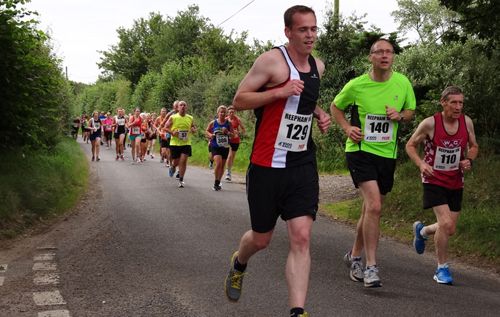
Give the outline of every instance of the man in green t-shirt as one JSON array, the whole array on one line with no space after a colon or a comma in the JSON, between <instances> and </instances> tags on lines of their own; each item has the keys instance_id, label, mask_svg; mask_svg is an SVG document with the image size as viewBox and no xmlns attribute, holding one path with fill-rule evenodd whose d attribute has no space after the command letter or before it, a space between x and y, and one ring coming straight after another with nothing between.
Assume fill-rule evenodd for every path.
<instances>
[{"instance_id":1,"label":"man in green t-shirt","mask_svg":"<svg viewBox=\"0 0 500 317\"><path fill-rule=\"evenodd\" d=\"M191 135L196 131L196 127L194 124L193 117L187 113L188 104L184 101L178 101L178 112L169 117L165 125L166 131L171 135L170 148L171 152L172 164L169 169L169 176L172 178L177 167L179 167L179 188L184 188L184 176L186 171L188 158L192 155L191 142Z\"/></svg>"},{"instance_id":2,"label":"man in green t-shirt","mask_svg":"<svg viewBox=\"0 0 500 317\"><path fill-rule=\"evenodd\" d=\"M331 106L332 115L345 132L348 137L345 150L348 167L355 186L359 188L363 201L361 215L357 225L357 230L355 239L352 249L344 256L344 260L350 269L349 277L355 281L364 282L365 287L377 287L381 286L376 260L376 253L379 237L379 224L383 199L386 194L392 190L397 152L397 134L399 123L408 121L412 119L416 103L415 96L410 82L405 76L392 70L394 54L394 48L388 40L380 39L371 46L369 58L372 68L369 73L355 78L347 83L342 90L335 98ZM351 121L347 121L344 112L351 105ZM362 268L361 253L365 248L366 268Z\"/></svg>"}]
</instances>

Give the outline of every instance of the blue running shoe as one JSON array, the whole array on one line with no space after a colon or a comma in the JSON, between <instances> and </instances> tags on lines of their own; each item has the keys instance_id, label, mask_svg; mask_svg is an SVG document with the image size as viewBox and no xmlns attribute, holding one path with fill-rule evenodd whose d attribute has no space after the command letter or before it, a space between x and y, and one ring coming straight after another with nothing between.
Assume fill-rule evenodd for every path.
<instances>
[{"instance_id":1,"label":"blue running shoe","mask_svg":"<svg viewBox=\"0 0 500 317\"><path fill-rule=\"evenodd\" d=\"M172 177L173 177L173 176L175 172L175 168L174 167L170 167L169 170L169 176Z\"/></svg>"},{"instance_id":2,"label":"blue running shoe","mask_svg":"<svg viewBox=\"0 0 500 317\"><path fill-rule=\"evenodd\" d=\"M414 234L413 245L415 249L418 254L423 254L425 250L425 244L426 238L423 237L420 233L421 229L425 226L424 225L421 221L416 221L413 225Z\"/></svg>"},{"instance_id":3,"label":"blue running shoe","mask_svg":"<svg viewBox=\"0 0 500 317\"><path fill-rule=\"evenodd\" d=\"M453 279L451 273L448 266L443 268L438 268L433 278L437 283L441 284L445 284L450 285L453 283Z\"/></svg>"}]
</instances>

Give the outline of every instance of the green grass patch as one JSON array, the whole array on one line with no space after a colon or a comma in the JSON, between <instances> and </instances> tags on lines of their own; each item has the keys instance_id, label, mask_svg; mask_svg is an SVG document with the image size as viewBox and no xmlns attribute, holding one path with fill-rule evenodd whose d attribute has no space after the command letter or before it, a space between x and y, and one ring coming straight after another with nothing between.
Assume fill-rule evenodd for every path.
<instances>
[{"instance_id":1,"label":"green grass patch","mask_svg":"<svg viewBox=\"0 0 500 317\"><path fill-rule=\"evenodd\" d=\"M361 199L353 199L351 200L347 200L331 204L323 204L321 209L323 212L337 220L348 222L352 224L356 223L360 215L361 205Z\"/></svg>"},{"instance_id":2,"label":"green grass patch","mask_svg":"<svg viewBox=\"0 0 500 317\"><path fill-rule=\"evenodd\" d=\"M69 138L63 140L50 152L40 152L22 153L14 151L1 154L2 165L0 169L0 200L4 203L0 205L0 237L13 237L35 222L60 214L74 206L86 187L88 176L88 167L87 162L78 144Z\"/></svg>"},{"instance_id":3,"label":"green grass patch","mask_svg":"<svg viewBox=\"0 0 500 317\"><path fill-rule=\"evenodd\" d=\"M461 214L457 226L457 232L450 240L450 252L459 257L476 260L499 267L500 260L500 179L495 175L500 175L500 160L493 153L481 157L476 161L472 172L466 173L464 195ZM422 210L422 186L420 180L419 169L411 162L405 162L398 165L395 177L395 185L391 193L387 195L382 212L381 223L381 230L384 235L391 236L408 243L413 240L412 225L414 221L420 220L428 224L434 223L437 219L431 209ZM335 219L355 224L358 220L361 206L361 199L357 198L349 201L321 205L321 210ZM433 246L433 241L428 243Z\"/></svg>"},{"instance_id":4,"label":"green grass patch","mask_svg":"<svg viewBox=\"0 0 500 317\"><path fill-rule=\"evenodd\" d=\"M189 158L189 164L201 166L208 166L209 159L208 156L209 155L208 148L208 142L204 139L196 138L192 138L192 157ZM232 171L240 173L245 173L248 167L252 144L252 140L247 139L243 139L239 147L232 169Z\"/></svg>"}]
</instances>

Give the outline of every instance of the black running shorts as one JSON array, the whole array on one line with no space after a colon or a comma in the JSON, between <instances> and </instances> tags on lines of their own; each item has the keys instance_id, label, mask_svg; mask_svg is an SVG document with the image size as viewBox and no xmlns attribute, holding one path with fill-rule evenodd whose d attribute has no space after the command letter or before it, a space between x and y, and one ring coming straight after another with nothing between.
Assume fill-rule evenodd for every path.
<instances>
[{"instance_id":1,"label":"black running shorts","mask_svg":"<svg viewBox=\"0 0 500 317\"><path fill-rule=\"evenodd\" d=\"M176 159L180 158L181 154L184 154L188 156L189 158L192 154L192 152L191 145L176 146L170 145L171 155L172 159Z\"/></svg>"},{"instance_id":2,"label":"black running shorts","mask_svg":"<svg viewBox=\"0 0 500 317\"><path fill-rule=\"evenodd\" d=\"M356 152L346 152L346 158L348 167L355 187L358 188L360 183L373 180L377 181L380 193L385 195L392 190L394 179L394 175L396 164L396 159L382 157L377 155L362 151L358 151Z\"/></svg>"},{"instance_id":3,"label":"black running shorts","mask_svg":"<svg viewBox=\"0 0 500 317\"><path fill-rule=\"evenodd\" d=\"M213 146L211 148L211 152L213 156L217 156L220 155L224 161L225 160L226 160L229 154L229 148Z\"/></svg>"},{"instance_id":4,"label":"black running shorts","mask_svg":"<svg viewBox=\"0 0 500 317\"><path fill-rule=\"evenodd\" d=\"M274 228L279 217L286 221L297 217L309 215L315 220L318 207L319 193L319 182L318 175L315 164L311 163L294 167L284 168L271 168L250 164L246 175L247 196L250 212L252 230L261 233L265 233L270 231Z\"/></svg>"},{"instance_id":5,"label":"black running shorts","mask_svg":"<svg viewBox=\"0 0 500 317\"><path fill-rule=\"evenodd\" d=\"M231 143L230 141L230 146L232 151L235 152L237 152L239 148L240 143Z\"/></svg>"},{"instance_id":6,"label":"black running shorts","mask_svg":"<svg viewBox=\"0 0 500 317\"><path fill-rule=\"evenodd\" d=\"M461 206L463 195L463 188L457 189L449 189L438 185L432 184L423 183L423 208L426 209L438 206L447 204L452 212L458 212L461 210Z\"/></svg>"},{"instance_id":7,"label":"black running shorts","mask_svg":"<svg viewBox=\"0 0 500 317\"><path fill-rule=\"evenodd\" d=\"M160 138L160 147L163 148L168 148L169 146L169 139L165 140L165 139Z\"/></svg>"}]
</instances>

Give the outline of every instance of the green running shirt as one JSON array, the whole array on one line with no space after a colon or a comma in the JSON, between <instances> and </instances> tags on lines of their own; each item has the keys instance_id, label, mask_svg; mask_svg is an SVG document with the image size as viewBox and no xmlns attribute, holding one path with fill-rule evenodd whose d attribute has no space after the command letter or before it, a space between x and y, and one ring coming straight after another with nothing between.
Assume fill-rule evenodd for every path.
<instances>
[{"instance_id":1,"label":"green running shirt","mask_svg":"<svg viewBox=\"0 0 500 317\"><path fill-rule=\"evenodd\" d=\"M182 116L178 113L171 116L172 124L170 131L179 131L179 135L171 137L170 145L174 146L178 146L191 145L191 129L193 121L193 116L186 114Z\"/></svg>"},{"instance_id":2,"label":"green running shirt","mask_svg":"<svg viewBox=\"0 0 500 317\"><path fill-rule=\"evenodd\" d=\"M356 106L357 110L352 113L357 117L351 118L351 124L358 122L356 125L360 127L364 136L363 140L358 144L354 143L350 138L347 138L345 152L365 151L386 158L397 158L397 140L398 122L390 120L386 117L386 105L396 109L399 113L403 110L415 110L416 106L416 101L413 89L411 84L407 77L397 72L393 72L390 79L384 82L373 81L367 73L353 79L347 83L333 101L337 108L343 111L350 105Z\"/></svg>"}]
</instances>

